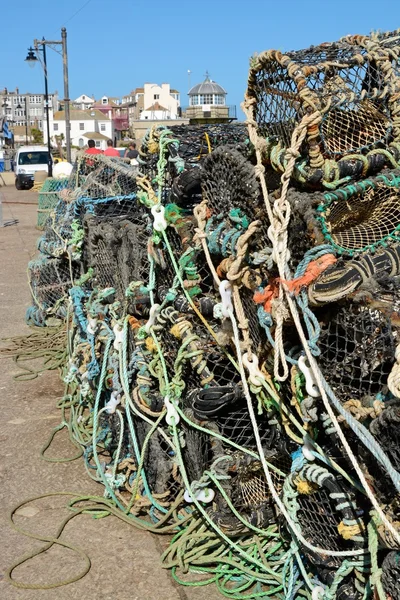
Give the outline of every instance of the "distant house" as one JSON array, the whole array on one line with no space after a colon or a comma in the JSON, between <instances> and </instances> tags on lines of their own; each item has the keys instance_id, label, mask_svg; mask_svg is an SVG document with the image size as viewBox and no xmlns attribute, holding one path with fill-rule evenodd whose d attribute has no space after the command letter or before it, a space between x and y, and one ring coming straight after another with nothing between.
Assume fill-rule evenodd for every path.
<instances>
[{"instance_id":1,"label":"distant house","mask_svg":"<svg viewBox=\"0 0 400 600\"><path fill-rule=\"evenodd\" d=\"M100 111L93 108L88 110L78 110L72 109L70 112L71 134L71 144L80 148L86 147L88 139L94 139L96 147L103 150L106 148L106 142L108 138L114 140L114 134L113 121ZM50 134L53 145L56 146L56 136L61 136L62 144L65 147L65 136L66 132L65 111L57 111L52 117L50 124ZM47 135L43 141L47 143Z\"/></svg>"},{"instance_id":2,"label":"distant house","mask_svg":"<svg viewBox=\"0 0 400 600\"><path fill-rule=\"evenodd\" d=\"M86 110L92 107L92 106L95 102L95 99L89 96L85 95L82 95L72 101L71 106L72 104L72 108L80 110Z\"/></svg>"},{"instance_id":3,"label":"distant house","mask_svg":"<svg viewBox=\"0 0 400 600\"><path fill-rule=\"evenodd\" d=\"M180 105L180 96L178 90L171 90L169 83L162 83L161 85L150 83L144 83L144 94L143 103L144 107L140 114L140 119L156 120L177 119L179 113L178 109Z\"/></svg>"},{"instance_id":4,"label":"distant house","mask_svg":"<svg viewBox=\"0 0 400 600\"><path fill-rule=\"evenodd\" d=\"M103 113L105 115L112 121L115 141L117 141L123 138L125 133L129 130L129 119L128 106L124 106L120 98L104 96L94 103L92 108Z\"/></svg>"},{"instance_id":5,"label":"distant house","mask_svg":"<svg viewBox=\"0 0 400 600\"><path fill-rule=\"evenodd\" d=\"M141 112L140 117L141 119L158 120L165 120L171 118L170 113L167 108L161 106L157 100L155 103L146 109Z\"/></svg>"},{"instance_id":6,"label":"distant house","mask_svg":"<svg viewBox=\"0 0 400 600\"><path fill-rule=\"evenodd\" d=\"M43 93L20 92L18 86L14 91L10 91L6 88L0 91L0 116L5 118L10 126L32 127L43 131L46 127L46 117L45 98ZM49 113L59 108L58 92L49 94Z\"/></svg>"}]
</instances>

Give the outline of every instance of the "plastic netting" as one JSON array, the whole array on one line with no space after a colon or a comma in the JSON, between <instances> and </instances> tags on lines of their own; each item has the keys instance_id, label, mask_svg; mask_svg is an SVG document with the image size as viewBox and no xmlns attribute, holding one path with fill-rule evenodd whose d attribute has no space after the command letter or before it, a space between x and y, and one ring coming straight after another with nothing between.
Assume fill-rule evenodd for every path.
<instances>
[{"instance_id":1,"label":"plastic netting","mask_svg":"<svg viewBox=\"0 0 400 600\"><path fill-rule=\"evenodd\" d=\"M394 348L395 342L392 331L391 320L378 310L347 304L346 306L330 313L328 322L322 328L319 343L320 353L319 362L326 379L337 393L340 399L344 401L353 398L357 398L368 403L378 392L384 392L388 376L394 363Z\"/></svg>"},{"instance_id":2,"label":"plastic netting","mask_svg":"<svg viewBox=\"0 0 400 600\"><path fill-rule=\"evenodd\" d=\"M344 253L350 254L363 251L369 248L375 248L391 239L396 241L398 233L400 219L399 204L399 190L400 182L398 170L384 175L378 175L375 179L364 181L332 193L325 194L325 199L318 209L318 217L321 223L323 235L327 240Z\"/></svg>"},{"instance_id":3,"label":"plastic netting","mask_svg":"<svg viewBox=\"0 0 400 600\"><path fill-rule=\"evenodd\" d=\"M38 208L37 227L42 230L48 218L50 213L56 206L60 199L59 192L67 187L69 182L68 178L59 179L51 178L47 178L44 182L38 194Z\"/></svg>"}]
</instances>

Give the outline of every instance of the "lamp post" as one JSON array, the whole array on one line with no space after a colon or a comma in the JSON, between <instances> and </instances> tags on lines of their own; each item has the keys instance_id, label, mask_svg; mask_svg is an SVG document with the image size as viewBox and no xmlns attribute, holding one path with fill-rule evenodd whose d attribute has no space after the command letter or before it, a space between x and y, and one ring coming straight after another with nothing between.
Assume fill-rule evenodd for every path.
<instances>
[{"instance_id":1,"label":"lamp post","mask_svg":"<svg viewBox=\"0 0 400 600\"><path fill-rule=\"evenodd\" d=\"M28 116L27 101L27 97L26 94L24 99L25 105L25 129L26 145L28 145ZM19 102L18 105L17 104L16 109L22 109L22 106Z\"/></svg>"},{"instance_id":2,"label":"lamp post","mask_svg":"<svg viewBox=\"0 0 400 600\"><path fill-rule=\"evenodd\" d=\"M48 147L50 152L51 148L50 141L49 110L48 93L47 64L46 57L46 45L51 46L62 45L63 70L64 82L64 105L66 128L66 144L67 160L71 162L70 120L70 106L69 91L68 68L67 41L67 36L66 27L61 28L61 41L41 40L34 40L34 48L29 48L26 60L28 64L34 66L38 59L36 55L40 50L43 54L43 65L45 77L45 102L47 129ZM49 170L49 175L51 175Z\"/></svg>"}]
</instances>

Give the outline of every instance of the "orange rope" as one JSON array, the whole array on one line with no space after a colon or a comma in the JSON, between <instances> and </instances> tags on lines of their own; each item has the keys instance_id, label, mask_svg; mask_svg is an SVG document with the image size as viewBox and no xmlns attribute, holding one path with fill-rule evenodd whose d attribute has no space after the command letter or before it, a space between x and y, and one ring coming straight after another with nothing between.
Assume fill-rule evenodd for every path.
<instances>
[{"instance_id":1,"label":"orange rope","mask_svg":"<svg viewBox=\"0 0 400 600\"><path fill-rule=\"evenodd\" d=\"M305 273L301 276L291 280L282 280L279 278L274 279L264 290L256 292L253 297L254 302L257 304L264 304L264 309L267 313L271 313L272 305L272 301L279 297L279 284L283 283L291 293L298 295L303 287L306 287L318 278L321 273L325 271L328 267L336 262L336 257L332 254L326 254L314 261L311 261L307 267Z\"/></svg>"},{"instance_id":2,"label":"orange rope","mask_svg":"<svg viewBox=\"0 0 400 600\"><path fill-rule=\"evenodd\" d=\"M296 295L298 295L303 287L306 287L318 278L320 274L326 270L330 266L336 262L336 257L332 254L326 254L316 260L309 263L303 276L301 276L292 280L282 280L282 283L284 283L289 291Z\"/></svg>"}]
</instances>

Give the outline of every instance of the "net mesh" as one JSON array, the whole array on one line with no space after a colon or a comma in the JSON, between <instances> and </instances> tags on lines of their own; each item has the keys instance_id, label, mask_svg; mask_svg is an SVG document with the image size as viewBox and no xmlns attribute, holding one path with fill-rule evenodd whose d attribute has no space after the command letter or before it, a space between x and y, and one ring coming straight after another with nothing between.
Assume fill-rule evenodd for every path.
<instances>
[{"instance_id":1,"label":"net mesh","mask_svg":"<svg viewBox=\"0 0 400 600\"><path fill-rule=\"evenodd\" d=\"M378 310L373 310L363 306L349 305L335 310L329 316L329 320L322 328L319 344L321 352L319 362L325 377L332 387L343 401L352 398L363 400L367 403L378 393L383 391L387 383L387 379L393 365L394 341L390 319Z\"/></svg>"},{"instance_id":2,"label":"net mesh","mask_svg":"<svg viewBox=\"0 0 400 600\"><path fill-rule=\"evenodd\" d=\"M293 133L307 115L314 114L314 121L306 125L307 133L299 151L300 157L291 176L303 184L320 185L332 188L337 186L343 177L352 177L378 170L385 164L393 164L393 158L390 153L398 160L398 152L392 141L397 143L399 132L395 121L396 107L396 79L398 71L398 49L394 35L392 40L377 35L373 39L366 36L348 36L338 41L283 54L279 51L269 50L253 58L248 79L247 99L251 104L252 116L257 124L257 133L260 139L266 140L263 150L266 162L275 170L284 171L287 163L286 149L290 147Z\"/></svg>"},{"instance_id":3,"label":"net mesh","mask_svg":"<svg viewBox=\"0 0 400 600\"><path fill-rule=\"evenodd\" d=\"M363 251L368 248L381 244L390 238L396 239L400 221L399 202L399 185L398 172L395 171L387 176L379 176L374 180L368 180L359 184L354 188L350 186L333 194L326 194L327 201L321 203L318 213L322 226L324 236L338 247L349 253Z\"/></svg>"},{"instance_id":4,"label":"net mesh","mask_svg":"<svg viewBox=\"0 0 400 600\"><path fill-rule=\"evenodd\" d=\"M225 594L239 598L311 599L310 586L324 585L326 598L368 600L376 572L370 564L374 518L368 493L385 503L392 523L398 522L397 471L399 459L396 371L398 366L400 250L394 236L375 252L375 246L399 227L397 173L386 171L376 178L355 183L356 171L343 172L352 162L368 172L367 163L395 139L390 71L382 54L379 69L373 58L377 51L364 36L287 55L271 52L254 61L249 80L250 98L263 139L252 148L247 142L247 131L243 126L151 127L144 137L137 166L102 156L80 155L38 245L46 257L30 266L32 293L49 313L68 301L68 358L61 373L66 384L65 409L71 408L69 425L72 438L81 446L88 472L104 484L106 500L143 528L174 535L162 558L177 577L194 575L204 582L213 580ZM296 168L302 179L301 189L291 188L288 197L276 179L270 195L265 194L263 176L269 187L271 166L284 169L292 136L303 116L310 113L311 100L319 117L304 138ZM303 356L315 357L342 431L369 485L364 491L336 425L316 387L314 365ZM329 194L306 192L308 182L318 189L321 175L332 186ZM330 172L352 184L335 191ZM375 43L397 55L388 38L378 37ZM392 463L392 470L382 466L380 449ZM312 179L308 157L319 165ZM263 166L260 150L271 153ZM365 159L347 156L360 151ZM382 566L383 549L376 556Z\"/></svg>"}]
</instances>

